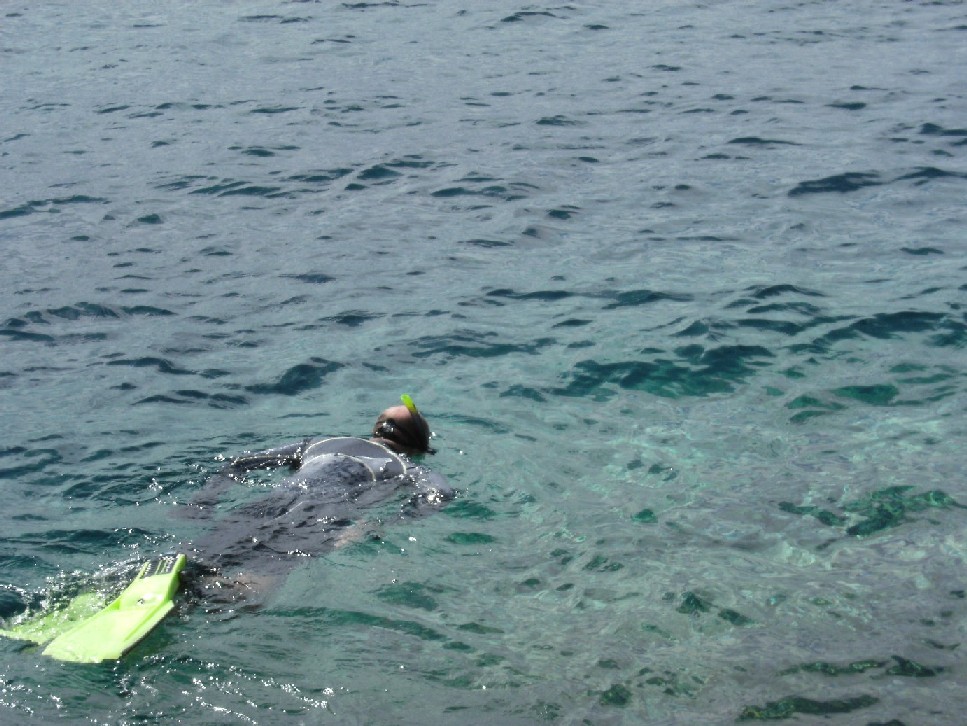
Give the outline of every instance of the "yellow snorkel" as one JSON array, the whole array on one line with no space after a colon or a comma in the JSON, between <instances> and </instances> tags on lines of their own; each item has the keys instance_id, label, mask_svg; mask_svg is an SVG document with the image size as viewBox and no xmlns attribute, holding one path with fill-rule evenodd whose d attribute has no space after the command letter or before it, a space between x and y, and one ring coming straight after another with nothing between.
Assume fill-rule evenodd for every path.
<instances>
[{"instance_id":1,"label":"yellow snorkel","mask_svg":"<svg viewBox=\"0 0 967 726\"><path fill-rule=\"evenodd\" d=\"M419 411L414 402L411 396L407 394L401 394L401 400L402 402L411 414L415 416L419 415Z\"/></svg>"},{"instance_id":2,"label":"yellow snorkel","mask_svg":"<svg viewBox=\"0 0 967 726\"><path fill-rule=\"evenodd\" d=\"M414 424L419 433L418 438L420 444L418 448L423 452L433 454L436 450L429 446L429 441L432 434L426 421L418 409L411 396L407 394L401 394L401 401L412 416Z\"/></svg>"}]
</instances>

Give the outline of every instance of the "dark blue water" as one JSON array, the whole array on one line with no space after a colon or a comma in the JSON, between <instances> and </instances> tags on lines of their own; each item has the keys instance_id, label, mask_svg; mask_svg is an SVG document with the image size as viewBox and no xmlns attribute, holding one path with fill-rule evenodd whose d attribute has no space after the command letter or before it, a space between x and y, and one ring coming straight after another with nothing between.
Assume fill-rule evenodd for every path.
<instances>
[{"instance_id":1,"label":"dark blue water","mask_svg":"<svg viewBox=\"0 0 967 726\"><path fill-rule=\"evenodd\" d=\"M258 614L185 606L116 665L62 665L14 642L0 642L0 722L108 723L561 724L786 722L952 724L962 719L967 638L965 428L967 113L967 8L961 2L592 3L218 2L136 4L5 2L0 20L0 490L4 494L0 607L49 606L77 587L116 588L136 561L202 534L176 512L226 456L318 434L365 434L377 412L410 391L437 432L434 464L461 492L439 515L401 523L372 521L382 536L304 562ZM240 484L227 503L248 501L272 485L272 478Z\"/></svg>"}]
</instances>

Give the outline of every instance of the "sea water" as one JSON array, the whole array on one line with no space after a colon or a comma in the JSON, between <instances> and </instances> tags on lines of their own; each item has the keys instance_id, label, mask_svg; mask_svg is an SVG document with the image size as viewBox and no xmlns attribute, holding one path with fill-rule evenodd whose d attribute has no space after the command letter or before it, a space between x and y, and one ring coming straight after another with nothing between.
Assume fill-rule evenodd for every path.
<instances>
[{"instance_id":1,"label":"sea water","mask_svg":"<svg viewBox=\"0 0 967 726\"><path fill-rule=\"evenodd\" d=\"M967 188L967 7L958 2L366 2L4 2L0 19L0 483L4 494L0 605L9 622L89 587L118 588L139 560L191 542L201 531L177 512L229 455L322 434L367 434L377 413L409 391L430 419L439 453L427 461L459 490L459 499L432 517L398 521L396 503L360 517L377 535L301 564L257 613L187 603L117 664L60 664L15 641L0 641L0 722L247 724L695 724L767 719L794 722L953 724L963 718L967 628L965 434L965 192ZM272 476L241 483L222 506L246 501L272 486Z\"/></svg>"}]
</instances>

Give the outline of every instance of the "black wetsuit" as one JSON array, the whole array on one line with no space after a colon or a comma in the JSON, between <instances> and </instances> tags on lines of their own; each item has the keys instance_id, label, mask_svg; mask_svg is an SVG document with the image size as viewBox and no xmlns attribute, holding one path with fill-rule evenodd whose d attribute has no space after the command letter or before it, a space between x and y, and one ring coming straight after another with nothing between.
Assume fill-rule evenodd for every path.
<instances>
[{"instance_id":1,"label":"black wetsuit","mask_svg":"<svg viewBox=\"0 0 967 726\"><path fill-rule=\"evenodd\" d=\"M454 492L443 477L380 444L360 438L336 437L306 440L283 447L239 456L210 479L205 489L192 501L191 518L214 518L215 526L195 542L195 558L232 578L238 573L270 578L280 576L301 562L298 558L326 553L348 539L351 526L369 527L364 520L359 524L364 510L384 505L395 498L401 501L398 517L420 516L454 497ZM272 492L254 502L233 509L220 516L215 507L220 493L240 479L249 470L288 467L295 472L274 485Z\"/></svg>"}]
</instances>

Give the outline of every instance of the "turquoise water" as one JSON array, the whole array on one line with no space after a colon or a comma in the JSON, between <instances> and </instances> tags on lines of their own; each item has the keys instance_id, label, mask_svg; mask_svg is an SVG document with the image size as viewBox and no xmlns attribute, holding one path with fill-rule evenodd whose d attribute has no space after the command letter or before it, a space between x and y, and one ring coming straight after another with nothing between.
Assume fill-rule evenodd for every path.
<instances>
[{"instance_id":1,"label":"turquoise water","mask_svg":"<svg viewBox=\"0 0 967 726\"><path fill-rule=\"evenodd\" d=\"M301 565L259 613L186 605L119 663L84 667L54 662L15 642L0 642L0 722L345 724L718 723L766 719L797 723L955 724L964 710L965 571L965 193L967 9L960 3L678 3L621 4L209 2L138 5L92 2L5 3L0 26L2 128L0 132L0 411L0 482L5 499L0 571L2 615L58 601L78 587L116 588L137 561L202 534L176 513L227 455L319 434L365 434L377 412L410 391L437 432L434 465L461 494L436 516L396 523L389 503L376 541L360 542ZM240 486L231 501L246 501L272 485L262 478Z\"/></svg>"}]
</instances>

